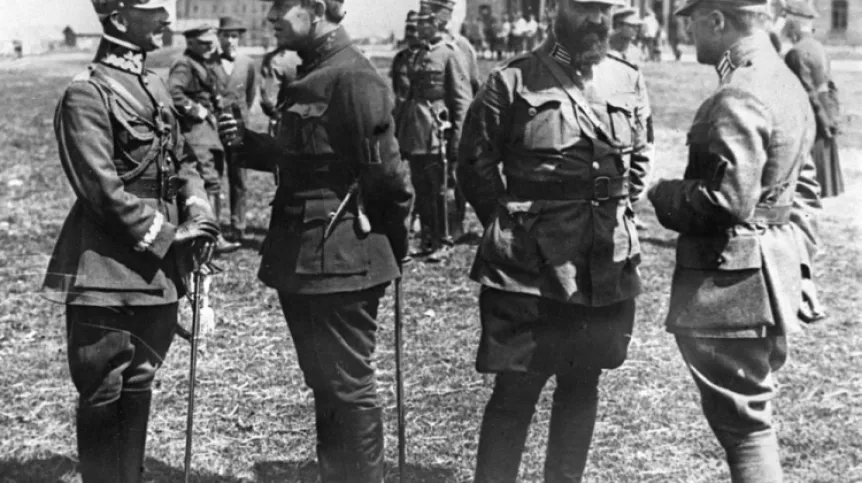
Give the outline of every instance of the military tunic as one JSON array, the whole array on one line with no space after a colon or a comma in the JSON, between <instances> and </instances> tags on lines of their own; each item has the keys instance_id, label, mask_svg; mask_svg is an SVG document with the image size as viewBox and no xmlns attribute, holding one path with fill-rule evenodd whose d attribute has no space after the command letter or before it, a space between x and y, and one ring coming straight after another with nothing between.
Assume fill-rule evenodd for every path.
<instances>
[{"instance_id":1,"label":"military tunic","mask_svg":"<svg viewBox=\"0 0 862 483\"><path fill-rule=\"evenodd\" d=\"M482 83L480 77L478 65L477 55L475 50L468 39L462 35L450 33L447 30L446 35L451 37L461 55L464 66L469 78L470 85L473 95L477 93L481 87Z\"/></svg>"},{"instance_id":2,"label":"military tunic","mask_svg":"<svg viewBox=\"0 0 862 483\"><path fill-rule=\"evenodd\" d=\"M395 97L394 120L398 126L401 109L403 104L410 94L410 78L415 58L420 49L419 44L407 46L398 52L393 59L389 73Z\"/></svg>"},{"instance_id":3,"label":"military tunic","mask_svg":"<svg viewBox=\"0 0 862 483\"><path fill-rule=\"evenodd\" d=\"M275 50L264 55L260 69L261 80L260 85L260 103L265 115L271 118L277 118L279 113L278 107L282 98L280 94L284 88L296 79L296 67L300 61L294 52Z\"/></svg>"},{"instance_id":4,"label":"military tunic","mask_svg":"<svg viewBox=\"0 0 862 483\"><path fill-rule=\"evenodd\" d=\"M660 180L648 193L661 225L679 233L666 329L675 334L680 351L700 392L705 416L725 451L734 481L782 481L777 440L772 423L772 401L777 391L774 375L787 361L787 334L798 329L803 279L811 276L811 261L815 247L814 214L819 207L818 190L810 154L815 134L814 116L806 94L776 53L765 31L741 39L724 54L717 66L720 87L700 106L688 135L689 157L683 180Z\"/></svg>"},{"instance_id":5,"label":"military tunic","mask_svg":"<svg viewBox=\"0 0 862 483\"><path fill-rule=\"evenodd\" d=\"M817 178L821 188L821 197L839 196L844 190L844 182L840 164L839 149L835 138L839 127L839 106L837 96L837 89L831 77L830 63L823 45L810 34L802 34L802 38L789 50L785 57L785 62L799 79L808 95L814 111L817 124L817 133L812 153L817 173Z\"/></svg>"},{"instance_id":6,"label":"military tunic","mask_svg":"<svg viewBox=\"0 0 862 483\"><path fill-rule=\"evenodd\" d=\"M201 59L190 51L186 51L183 56L174 62L170 69L167 83L176 109L179 114L184 136L194 151L199 163L199 169L205 181L208 193L220 193L220 177L224 167L224 149L218 134L216 122L215 99L218 94L217 78L214 69L214 61ZM207 111L207 117L201 120L196 117L196 111L202 107Z\"/></svg>"}]
</instances>

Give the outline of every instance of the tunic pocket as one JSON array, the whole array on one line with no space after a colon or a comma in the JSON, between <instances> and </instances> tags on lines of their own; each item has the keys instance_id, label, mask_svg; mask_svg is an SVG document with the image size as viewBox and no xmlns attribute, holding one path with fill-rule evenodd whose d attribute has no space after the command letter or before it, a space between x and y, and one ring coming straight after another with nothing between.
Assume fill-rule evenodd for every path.
<instances>
[{"instance_id":1,"label":"tunic pocket","mask_svg":"<svg viewBox=\"0 0 862 483\"><path fill-rule=\"evenodd\" d=\"M538 253L538 246L532 229L539 217L537 201L502 201L498 204L496 217L485 232L479 254L486 260L492 263L505 266L529 273L538 273L541 265Z\"/></svg>"},{"instance_id":2,"label":"tunic pocket","mask_svg":"<svg viewBox=\"0 0 862 483\"><path fill-rule=\"evenodd\" d=\"M368 236L358 232L355 221L355 214L349 210L333 229L328 239L324 241L323 236L330 219L330 214L336 210L340 200L336 199L306 201L299 238L299 247L296 265L296 273L306 275L349 275L366 273L370 265L370 258L368 254Z\"/></svg>"},{"instance_id":3,"label":"tunic pocket","mask_svg":"<svg viewBox=\"0 0 862 483\"><path fill-rule=\"evenodd\" d=\"M567 143L574 142L579 134L574 115L569 120L565 117L563 111L568 99L552 93L536 92L516 92L515 98L512 108L511 144L521 146L527 150L559 150Z\"/></svg>"},{"instance_id":4,"label":"tunic pocket","mask_svg":"<svg viewBox=\"0 0 862 483\"><path fill-rule=\"evenodd\" d=\"M607 108L610 124L611 134L624 150L632 147L634 143L635 133L635 112L633 104L624 100L609 100L607 103Z\"/></svg>"}]
</instances>

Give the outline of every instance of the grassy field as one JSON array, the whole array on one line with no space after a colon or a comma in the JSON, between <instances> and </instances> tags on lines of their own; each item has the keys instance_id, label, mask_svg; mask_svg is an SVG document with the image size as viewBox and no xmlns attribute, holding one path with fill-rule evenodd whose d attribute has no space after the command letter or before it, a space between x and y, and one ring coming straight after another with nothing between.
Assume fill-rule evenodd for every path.
<instances>
[{"instance_id":1,"label":"grassy field","mask_svg":"<svg viewBox=\"0 0 862 483\"><path fill-rule=\"evenodd\" d=\"M0 368L0 482L76 482L73 416L75 395L66 367L63 307L44 302L37 293L52 245L73 198L58 161L51 123L54 104L71 77L84 68L82 62L32 63L26 70L0 66L0 245ZM254 242L222 262L230 270L216 278L213 291L220 322L200 362L195 465L199 482L315 482L313 400L303 381L275 293L256 281L257 251L268 220L272 177L253 172L250 220L257 233ZM830 318L793 338L791 360L778 377L783 388L776 402L783 461L788 483L862 482L862 366L860 237L862 230L862 83L857 75L838 73L836 81L843 88L846 122L841 144L848 194L826 201L822 221L822 251L817 260L817 277ZM674 234L659 227L647 203L638 208L648 227L643 236L645 293L638 300L638 317L628 363L603 377L599 418L586 477L590 482L712 482L728 480L722 453L700 413L696 391L670 336L663 331L673 259ZM479 331L476 297L479 288L466 277L475 246L458 246L450 262L440 265L411 264L407 269L405 316L409 481L458 482L471 479L482 410L490 392L491 379L477 374L472 367ZM709 68L689 63L645 66L656 116L657 138L656 176L679 176L685 163L685 133L697 105L715 87L716 75ZM159 375L147 459L147 481L171 482L181 480L189 345L178 339ZM386 430L388 477L394 482L396 453L391 298L384 301L377 357L381 396L387 409ZM540 403L522 463L522 481L540 481L550 409L550 384ZM254 125L264 123L258 112Z\"/></svg>"}]
</instances>

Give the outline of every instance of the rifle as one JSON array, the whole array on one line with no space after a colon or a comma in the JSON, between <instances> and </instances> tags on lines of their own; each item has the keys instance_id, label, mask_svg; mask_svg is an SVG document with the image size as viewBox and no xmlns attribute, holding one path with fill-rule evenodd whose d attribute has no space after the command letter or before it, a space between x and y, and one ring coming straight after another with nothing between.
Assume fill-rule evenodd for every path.
<instances>
[{"instance_id":1,"label":"rifle","mask_svg":"<svg viewBox=\"0 0 862 483\"><path fill-rule=\"evenodd\" d=\"M448 164L448 160L446 150L446 132L452 128L452 124L448 119L448 110L442 109L436 114L436 124L439 142L439 155L443 170L443 179L441 184L443 204L443 244L450 246L454 245L450 234L448 200L448 183L449 179Z\"/></svg>"},{"instance_id":2,"label":"rifle","mask_svg":"<svg viewBox=\"0 0 862 483\"><path fill-rule=\"evenodd\" d=\"M197 355L200 326L202 289L205 275L204 270L208 262L212 258L214 247L213 243L207 243L203 250L202 262L194 272L194 287L192 305L192 327L189 339L191 346L188 401L187 412L186 440L184 466L185 483L190 483L191 472L192 442L194 417Z\"/></svg>"}]
</instances>

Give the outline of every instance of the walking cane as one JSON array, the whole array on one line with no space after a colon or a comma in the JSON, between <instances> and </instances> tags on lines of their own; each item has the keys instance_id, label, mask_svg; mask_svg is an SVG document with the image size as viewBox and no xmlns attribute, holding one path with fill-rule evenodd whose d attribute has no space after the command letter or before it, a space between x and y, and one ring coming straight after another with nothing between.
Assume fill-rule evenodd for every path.
<instances>
[{"instance_id":1,"label":"walking cane","mask_svg":"<svg viewBox=\"0 0 862 483\"><path fill-rule=\"evenodd\" d=\"M189 387L187 413L186 438L184 468L185 483L189 483L191 466L193 429L195 400L196 372L198 341L200 329L201 296L204 275L203 268L212 256L214 245L208 242L203 249L202 263L196 269L194 273L194 285L192 309L192 325L190 337L190 345L191 349L190 362Z\"/></svg>"},{"instance_id":2,"label":"walking cane","mask_svg":"<svg viewBox=\"0 0 862 483\"><path fill-rule=\"evenodd\" d=\"M398 429L398 462L399 482L405 482L404 470L406 462L405 412L404 411L403 389L402 366L402 300L401 279L400 277L395 280L395 346L396 368L396 397Z\"/></svg>"}]
</instances>

